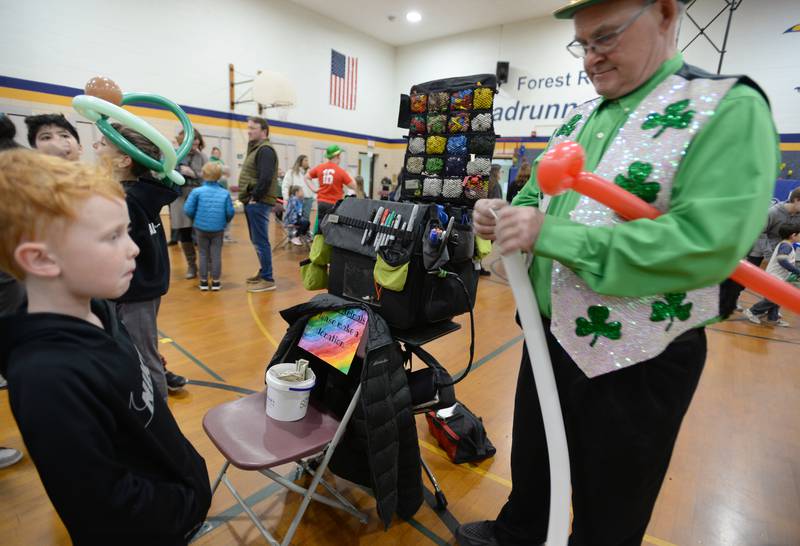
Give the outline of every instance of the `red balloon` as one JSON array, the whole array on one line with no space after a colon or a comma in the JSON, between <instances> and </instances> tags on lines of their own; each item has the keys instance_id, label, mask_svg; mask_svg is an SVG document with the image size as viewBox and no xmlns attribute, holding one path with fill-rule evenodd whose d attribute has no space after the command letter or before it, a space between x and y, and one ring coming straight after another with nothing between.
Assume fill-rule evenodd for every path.
<instances>
[{"instance_id":1,"label":"red balloon","mask_svg":"<svg viewBox=\"0 0 800 546\"><path fill-rule=\"evenodd\" d=\"M582 147L577 142L567 141L552 148L545 153L537 168L537 182L544 193L551 195L558 195L574 187L576 177L580 175L583 169L585 155Z\"/></svg>"},{"instance_id":2,"label":"red balloon","mask_svg":"<svg viewBox=\"0 0 800 546\"><path fill-rule=\"evenodd\" d=\"M734 281L755 291L771 301L787 307L796 313L800 314L800 290L791 284L770 275L760 268L749 262L742 260L730 277Z\"/></svg>"},{"instance_id":3,"label":"red balloon","mask_svg":"<svg viewBox=\"0 0 800 546\"><path fill-rule=\"evenodd\" d=\"M579 193L606 205L627 220L645 218L654 219L662 213L651 205L620 187L593 173L584 172L577 176L573 189Z\"/></svg>"},{"instance_id":4,"label":"red balloon","mask_svg":"<svg viewBox=\"0 0 800 546\"><path fill-rule=\"evenodd\" d=\"M661 214L659 210L613 183L589 172L580 172L583 167L585 155L581 146L574 142L564 142L554 147L544 154L537 168L537 180L542 191L551 195L557 195L571 189L596 201L612 209L625 219L632 220L643 218L655 219ZM742 260L732 274L731 279L753 290L773 302L787 307L800 315L800 289L767 273L749 262Z\"/></svg>"}]
</instances>

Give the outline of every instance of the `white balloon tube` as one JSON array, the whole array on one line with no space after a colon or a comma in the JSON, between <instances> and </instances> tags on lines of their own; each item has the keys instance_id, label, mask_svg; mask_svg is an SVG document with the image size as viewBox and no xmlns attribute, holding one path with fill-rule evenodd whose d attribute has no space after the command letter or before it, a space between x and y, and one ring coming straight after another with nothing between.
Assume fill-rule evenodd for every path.
<instances>
[{"instance_id":1,"label":"white balloon tube","mask_svg":"<svg viewBox=\"0 0 800 546\"><path fill-rule=\"evenodd\" d=\"M569 532L571 495L569 456L563 419L554 375L536 298L521 253L517 252L502 258L506 272L517 306L529 355L543 419L549 460L551 497L547 538L546 546L566 546Z\"/></svg>"}]
</instances>

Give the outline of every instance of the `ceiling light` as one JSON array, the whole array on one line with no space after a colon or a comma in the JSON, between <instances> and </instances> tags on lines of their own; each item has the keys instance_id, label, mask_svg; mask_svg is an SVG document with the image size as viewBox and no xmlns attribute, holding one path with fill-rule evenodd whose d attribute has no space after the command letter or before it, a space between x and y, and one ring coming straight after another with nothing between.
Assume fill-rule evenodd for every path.
<instances>
[{"instance_id":1,"label":"ceiling light","mask_svg":"<svg viewBox=\"0 0 800 546\"><path fill-rule=\"evenodd\" d=\"M406 18L408 22L415 23L417 23L421 21L422 17L420 13L416 11L411 11L406 14Z\"/></svg>"}]
</instances>

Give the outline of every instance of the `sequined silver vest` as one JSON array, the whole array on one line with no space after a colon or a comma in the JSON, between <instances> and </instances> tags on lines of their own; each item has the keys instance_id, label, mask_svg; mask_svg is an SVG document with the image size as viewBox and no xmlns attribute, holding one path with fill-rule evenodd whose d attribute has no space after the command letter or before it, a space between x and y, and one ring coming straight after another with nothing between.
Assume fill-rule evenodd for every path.
<instances>
[{"instance_id":1,"label":"sequined silver vest","mask_svg":"<svg viewBox=\"0 0 800 546\"><path fill-rule=\"evenodd\" d=\"M661 353L671 341L686 331L719 315L719 289L716 285L687 293L665 294L634 298L605 296L592 291L574 272L554 260L551 286L552 312L551 331L585 374L592 377L618 370L652 358ZM691 141L712 116L720 101L736 82L736 78L714 80L708 79L689 80L673 74L649 94L629 117L604 155L595 172L649 202L663 213L669 210L673 179ZM571 216L572 221L591 226L609 226L625 221L608 208L586 197L581 197ZM551 142L551 146L575 137L599 103L599 99L579 106L567 116L568 122L558 130Z\"/></svg>"}]
</instances>

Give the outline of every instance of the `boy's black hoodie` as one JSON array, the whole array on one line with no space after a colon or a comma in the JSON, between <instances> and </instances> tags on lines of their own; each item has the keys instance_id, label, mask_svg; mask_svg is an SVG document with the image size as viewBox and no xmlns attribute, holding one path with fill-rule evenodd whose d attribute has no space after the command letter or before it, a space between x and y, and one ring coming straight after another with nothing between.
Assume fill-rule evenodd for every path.
<instances>
[{"instance_id":1,"label":"boy's black hoodie","mask_svg":"<svg viewBox=\"0 0 800 546\"><path fill-rule=\"evenodd\" d=\"M92 309L104 325L103 329L71 316L48 313L20 313L0 318L0 371L8 380L10 406L31 456L49 497L76 545L186 544L204 520L210 505L211 495L205 461L183 435L163 399L155 394L150 375L108 301L92 301Z\"/></svg>"},{"instance_id":2,"label":"boy's black hoodie","mask_svg":"<svg viewBox=\"0 0 800 546\"><path fill-rule=\"evenodd\" d=\"M128 290L117 302L133 302L150 300L166 294L169 287L170 265L164 230L160 216L161 209L176 199L181 194L148 177L140 177L137 181L123 181L131 225L130 230L131 237L140 249L136 261L136 268Z\"/></svg>"}]
</instances>

